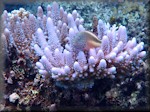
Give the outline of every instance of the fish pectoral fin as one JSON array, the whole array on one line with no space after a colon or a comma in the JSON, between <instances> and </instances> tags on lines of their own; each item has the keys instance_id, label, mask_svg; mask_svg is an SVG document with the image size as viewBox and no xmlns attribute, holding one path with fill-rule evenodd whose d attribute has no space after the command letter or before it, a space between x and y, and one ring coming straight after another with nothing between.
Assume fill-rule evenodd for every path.
<instances>
[{"instance_id":1,"label":"fish pectoral fin","mask_svg":"<svg viewBox=\"0 0 150 112\"><path fill-rule=\"evenodd\" d=\"M102 44L101 43L94 41L88 41L88 46L93 47L98 47Z\"/></svg>"}]
</instances>

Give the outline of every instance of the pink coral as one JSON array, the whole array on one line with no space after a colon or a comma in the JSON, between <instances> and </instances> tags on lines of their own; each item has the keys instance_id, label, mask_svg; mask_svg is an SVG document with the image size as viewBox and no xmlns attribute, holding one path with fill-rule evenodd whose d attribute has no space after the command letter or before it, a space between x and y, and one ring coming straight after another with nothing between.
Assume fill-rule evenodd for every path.
<instances>
[{"instance_id":1,"label":"pink coral","mask_svg":"<svg viewBox=\"0 0 150 112\"><path fill-rule=\"evenodd\" d=\"M39 73L44 76L49 74L51 78L52 78L58 81L72 81L74 80L79 81L83 79L90 79L101 78L106 76L108 77L115 78L116 74L125 74L129 70L134 70L132 65L140 66L142 59L146 54L146 52L141 50L143 50L144 42L137 43L135 38L128 40L127 32L125 26L119 26L119 28L114 25L110 27L109 23L106 24L101 20L98 21L97 29L98 33L97 37L101 40L101 46L87 50L82 49L81 47L84 47L86 43L83 41L86 37L84 36L77 41L78 34L87 30L83 26L83 19L79 17L79 15L75 9L72 13L67 14L61 6L59 9L59 6L55 1L52 6L47 5L47 13L48 14L44 15L43 10L39 5L36 17L30 13L28 17L21 19L17 16L13 17L13 21L8 15L5 10L3 14L3 18L5 18L4 23L5 28L4 34L9 42L11 43L14 38L14 44L16 44L17 48L23 47L24 45L28 46L28 40L30 40L30 48L35 50L35 53L39 56L41 56L41 58L36 64L39 70ZM75 52L75 48L79 48L77 53ZM75 45L74 43L75 38L77 43ZM14 31L12 27L16 27ZM29 32L28 36L25 32Z\"/></svg>"}]
</instances>

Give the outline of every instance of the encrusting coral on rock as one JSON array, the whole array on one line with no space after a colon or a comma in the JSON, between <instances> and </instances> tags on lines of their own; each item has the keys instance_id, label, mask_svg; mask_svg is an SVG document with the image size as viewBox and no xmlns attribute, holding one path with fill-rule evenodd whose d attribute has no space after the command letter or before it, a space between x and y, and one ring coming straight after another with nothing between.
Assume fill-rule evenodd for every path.
<instances>
[{"instance_id":1,"label":"encrusting coral on rock","mask_svg":"<svg viewBox=\"0 0 150 112\"><path fill-rule=\"evenodd\" d=\"M145 57L146 53L143 49L144 44L143 42L137 43L136 38L132 38L132 40L128 40L127 31L125 26L115 26L117 25L110 26L109 23L104 23L100 18L97 26L97 33L93 33L86 30L83 26L83 20L75 9L72 13L68 13L61 7L55 2L53 2L52 6L48 5L46 16L43 12L43 8L39 6L37 12L37 17L32 14L28 13L23 14L23 9L21 10L22 14L8 13L5 11L3 12L2 19L4 26L2 35L5 47L5 52L10 46L14 46L17 50L22 52L25 56L31 54L37 57L42 57L36 63L39 72L43 77L48 76L52 78L61 84L68 82L68 86L71 84L79 84L82 89L82 84L89 83L93 85L93 80L105 77L109 77L113 78L118 77L118 75L126 74L127 70L132 72L136 70L141 66L142 62L142 58Z\"/></svg>"}]
</instances>

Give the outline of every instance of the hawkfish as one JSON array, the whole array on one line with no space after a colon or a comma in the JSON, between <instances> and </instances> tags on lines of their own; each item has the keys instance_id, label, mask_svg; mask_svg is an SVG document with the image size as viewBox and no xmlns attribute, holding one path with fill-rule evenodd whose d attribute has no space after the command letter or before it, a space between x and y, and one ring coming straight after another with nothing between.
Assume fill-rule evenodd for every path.
<instances>
[{"instance_id":1,"label":"hawkfish","mask_svg":"<svg viewBox=\"0 0 150 112\"><path fill-rule=\"evenodd\" d=\"M99 39L94 33L87 31L84 31L76 33L75 37L72 39L72 44L73 48L77 51L82 51L86 50L87 51L92 48L100 47L101 43L101 39L100 41Z\"/></svg>"}]
</instances>

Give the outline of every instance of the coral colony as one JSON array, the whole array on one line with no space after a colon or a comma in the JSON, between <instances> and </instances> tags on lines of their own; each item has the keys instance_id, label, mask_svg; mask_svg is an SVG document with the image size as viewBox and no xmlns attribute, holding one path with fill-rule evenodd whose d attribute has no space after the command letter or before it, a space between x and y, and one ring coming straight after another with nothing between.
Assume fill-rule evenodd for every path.
<instances>
[{"instance_id":1,"label":"coral colony","mask_svg":"<svg viewBox=\"0 0 150 112\"><path fill-rule=\"evenodd\" d=\"M97 27L97 35L90 31L87 31L83 26L83 22L85 22L75 10L71 13L68 13L61 7L55 2L53 2L52 6L48 5L46 14L45 15L41 6L38 7L36 16L25 10L21 8L10 13L5 10L2 15L3 27L2 38L4 42L5 53L7 54L8 50L12 46L16 48L18 53L28 54L34 54L40 59L36 61L36 66L39 72L44 78L48 76L53 79L60 85L65 83L71 86L71 84L76 84L82 86L82 84L89 83L89 86L93 84L92 80L106 77L115 78L119 75L124 74L128 71L133 71L140 66L142 62L142 58L146 56L146 52L141 50L143 50L144 42L137 43L136 38L128 39L126 28L125 26L118 26L114 25L112 26L108 23L106 23L99 19Z\"/></svg>"}]
</instances>

